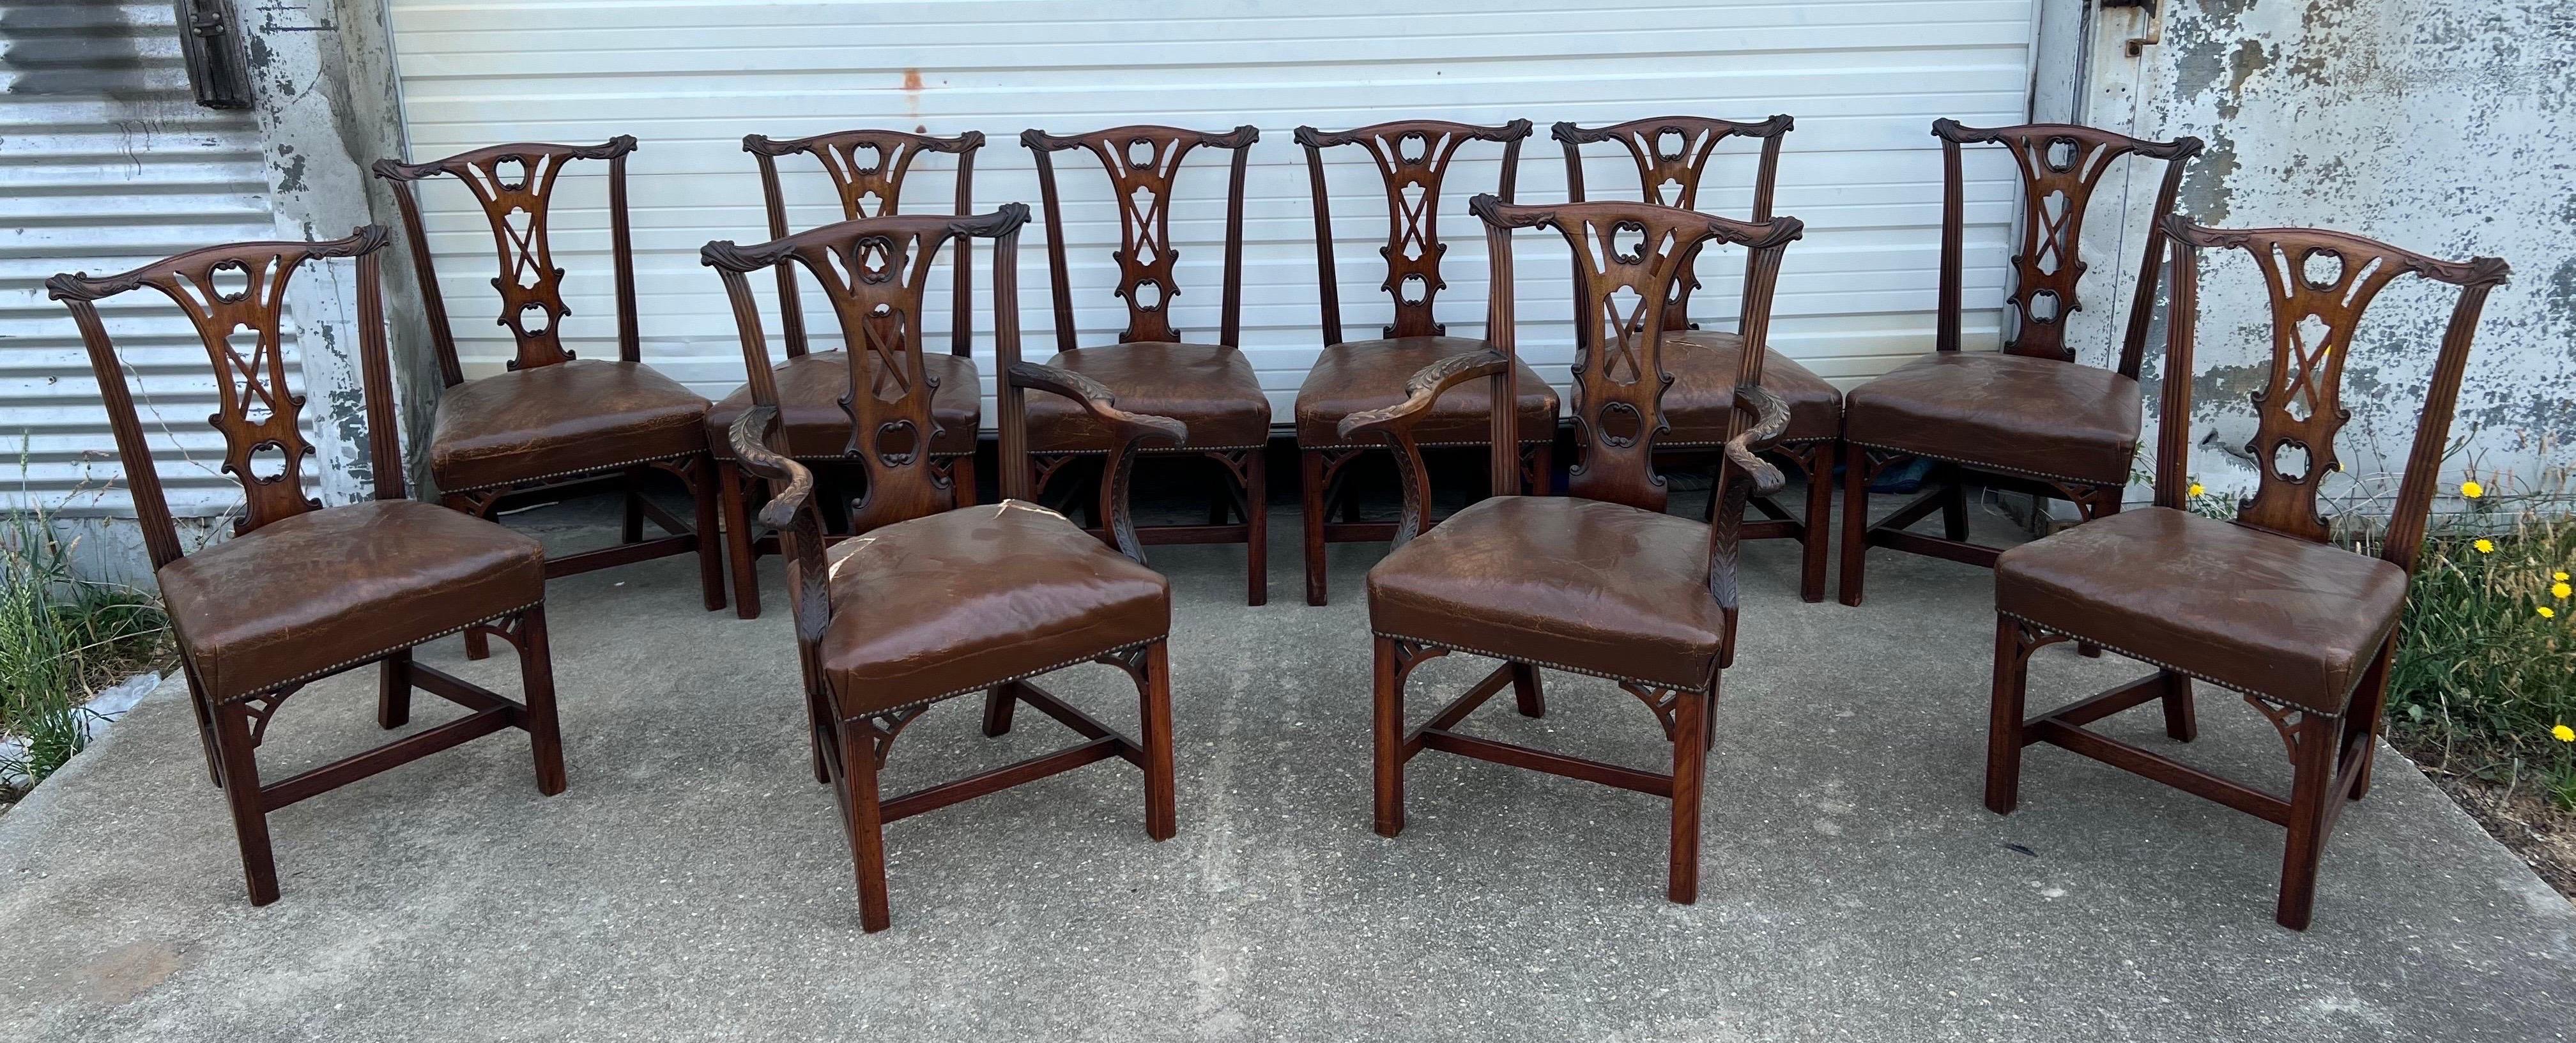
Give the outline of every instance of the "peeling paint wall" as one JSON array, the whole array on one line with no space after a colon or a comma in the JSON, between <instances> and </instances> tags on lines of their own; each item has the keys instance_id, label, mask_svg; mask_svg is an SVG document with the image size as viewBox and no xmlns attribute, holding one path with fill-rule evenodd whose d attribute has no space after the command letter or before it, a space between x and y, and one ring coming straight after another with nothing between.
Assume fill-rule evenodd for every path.
<instances>
[{"instance_id":1,"label":"peeling paint wall","mask_svg":"<svg viewBox=\"0 0 2576 1043\"><path fill-rule=\"evenodd\" d=\"M2503 256L2516 274L2486 305L2453 433L2459 447L2445 465L2452 482L2473 472L2491 487L2566 492L2576 427L2576 131L2566 120L2576 95L2576 9L2560 0L2168 0L2161 42L2139 61L2139 134L2161 138L2196 134L2210 145L2184 182L2180 212L2203 224L2241 227L2300 225L2339 228L2444 258ZM2339 440L2347 471L2327 492L2352 506L2391 495L2423 402L2431 361L2456 294L2410 278L2392 285L2368 314L2347 363L2343 400L2354 416ZM2269 365L2269 315L2258 272L2244 253L2205 255L2194 413L2195 469L2213 490L2251 491L2256 473L2242 450L2255 425L2248 396ZM2096 72L2094 101L2118 86L2114 69Z\"/></svg>"}]
</instances>

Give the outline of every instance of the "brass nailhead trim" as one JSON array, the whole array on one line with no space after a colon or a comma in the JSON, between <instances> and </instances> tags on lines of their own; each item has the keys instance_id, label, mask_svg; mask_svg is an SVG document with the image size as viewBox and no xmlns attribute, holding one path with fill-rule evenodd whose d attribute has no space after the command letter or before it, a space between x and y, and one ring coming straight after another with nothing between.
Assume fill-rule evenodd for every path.
<instances>
[{"instance_id":1,"label":"brass nailhead trim","mask_svg":"<svg viewBox=\"0 0 2576 1043\"><path fill-rule=\"evenodd\" d=\"M410 648L528 611L543 604L542 597L535 602L400 644L384 648L362 656L345 660L328 667L275 683L241 695L225 698L220 701L226 705L258 698L275 691L333 674L345 669L377 659L394 652Z\"/></svg>"},{"instance_id":2,"label":"brass nailhead trim","mask_svg":"<svg viewBox=\"0 0 2576 1043\"><path fill-rule=\"evenodd\" d=\"M1999 609L1998 614L2017 620L2037 630L2062 636L2081 643L2092 644L2127 657L2283 708L2333 719L2342 718L2343 710L2328 711L2246 689L2124 648L2067 630L2042 624L2025 616Z\"/></svg>"}]
</instances>

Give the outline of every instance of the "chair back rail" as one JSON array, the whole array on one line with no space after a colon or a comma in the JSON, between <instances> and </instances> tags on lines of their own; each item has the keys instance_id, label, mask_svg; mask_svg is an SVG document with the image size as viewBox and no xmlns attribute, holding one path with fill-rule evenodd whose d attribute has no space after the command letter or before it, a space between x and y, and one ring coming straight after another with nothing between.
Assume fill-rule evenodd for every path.
<instances>
[{"instance_id":1,"label":"chair back rail","mask_svg":"<svg viewBox=\"0 0 2576 1043\"><path fill-rule=\"evenodd\" d=\"M548 211L564 166L576 160L608 160L608 207L610 215L620 360L641 361L625 160L636 147L636 138L624 134L595 146L523 143L490 146L415 165L380 159L372 167L374 174L392 184L421 285L434 346L445 383L453 387L464 378L412 184L443 174L454 176L472 192L494 237L499 273L492 281L503 302L497 324L510 329L516 346L511 370L556 364L574 357L562 344L558 326L571 312L560 291L564 270L553 264Z\"/></svg>"},{"instance_id":2,"label":"chair back rail","mask_svg":"<svg viewBox=\"0 0 2576 1043\"><path fill-rule=\"evenodd\" d=\"M1052 154L1069 149L1086 149L1100 161L1110 181L1121 232L1121 246L1112 253L1120 272L1115 294L1127 303L1128 323L1120 335L1120 342L1178 342L1182 337L1168 319L1169 302L1181 292L1174 274L1178 255L1171 238L1172 187L1184 159L1194 149L1205 146L1233 151L1228 199L1220 345L1239 347L1245 190L1249 148L1260 136L1249 124L1221 134L1172 127L1139 125L1061 136L1034 129L1024 130L1020 141L1034 154L1044 207L1058 349L1077 348L1063 233L1063 218Z\"/></svg>"},{"instance_id":3,"label":"chair back rail","mask_svg":"<svg viewBox=\"0 0 2576 1043\"><path fill-rule=\"evenodd\" d=\"M2339 397L2345 366L2363 315L2379 292L2401 275L2412 274L2459 287L2460 291L2437 356L2381 556L2411 572L2424 537L2438 474L2468 356L2485 297L2510 276L2506 262L2489 256L2453 263L2348 233L2313 228L2217 229L2171 215L2162 228L2177 244L2171 261L2173 285L2156 470L2156 504L2185 508L2200 249L2238 248L2250 255L2265 279L2273 339L2267 377L2249 396L2257 415L2257 431L2246 447L2261 471L2256 493L2239 504L2237 524L2313 542L2326 542L2330 529L2318 506L2321 476L2340 467L2332 441L2351 416Z\"/></svg>"},{"instance_id":4,"label":"chair back rail","mask_svg":"<svg viewBox=\"0 0 2576 1043\"><path fill-rule=\"evenodd\" d=\"M1381 176L1389 217L1387 244L1379 250L1387 263L1387 277L1380 288L1395 300L1395 322L1382 328L1382 338L1444 336L1446 327L1434 319L1434 299L1446 286L1439 269L1447 248L1437 231L1437 219L1445 176L1460 147L1473 140L1503 144L1498 192L1504 202L1513 200L1519 151L1533 126L1524 118L1500 126L1481 126L1437 120L1392 121L1335 133L1308 126L1296 127L1293 138L1306 151L1316 228L1324 345L1330 346L1344 342L1323 152L1327 148L1355 146L1367 153Z\"/></svg>"},{"instance_id":5,"label":"chair back rail","mask_svg":"<svg viewBox=\"0 0 2576 1043\"><path fill-rule=\"evenodd\" d=\"M986 141L981 131L968 131L954 137L937 137L892 130L855 129L784 140L753 134L743 138L743 149L755 157L761 177L770 233L775 240L791 234L777 164L778 157L802 153L813 156L831 182L844 220L899 214L902 193L915 161L928 152L957 156L952 213L959 216L972 215L973 158ZM972 238L957 240L950 262L954 270L951 353L963 357L972 355ZM809 348L792 264L775 267L779 290L784 348L789 357L803 356Z\"/></svg>"},{"instance_id":6,"label":"chair back rail","mask_svg":"<svg viewBox=\"0 0 2576 1043\"><path fill-rule=\"evenodd\" d=\"M1771 220L1780 153L1787 133L1795 127L1793 118L1779 113L1757 123L1706 117L1665 116L1586 129L1569 121L1552 125L1552 137L1563 145L1570 201L1583 202L1588 196L1581 161L1581 145L1614 141L1626 149L1639 174L1643 202L1694 211L1707 170L1722 144L1731 136L1759 140L1759 159L1749 220L1758 223ZM1702 283L1688 267L1675 282L1665 321L1667 331L1698 327L1688 319L1689 298ZM1746 316L1740 312L1737 325L1740 332Z\"/></svg>"},{"instance_id":7,"label":"chair back rail","mask_svg":"<svg viewBox=\"0 0 2576 1043\"><path fill-rule=\"evenodd\" d=\"M2021 240L2009 263L2014 279L2005 301L2012 318L2003 341L2004 352L2073 362L2076 351L2065 340L2065 317L2083 306L2077 290L2087 269L2079 250L2085 215L2094 192L2116 161L2131 155L2165 161L2162 179L2148 226L2140 272L2116 370L2133 379L2139 374L2165 243L2164 218L2172 212L2187 160L2201 152L2204 143L2192 136L2160 143L2090 127L2068 124L2034 124L1997 128L1972 128L1946 118L1934 122L1933 132L1942 142L1944 169L1941 262L1936 348L1944 352L1960 350L1964 269L1964 200L1963 145L1992 143L2010 151L2022 189Z\"/></svg>"},{"instance_id":8,"label":"chair back rail","mask_svg":"<svg viewBox=\"0 0 2576 1043\"><path fill-rule=\"evenodd\" d=\"M302 486L303 462L314 453L299 424L306 396L289 392L289 370L283 350L283 310L291 278L308 260L356 259L360 363L366 429L377 500L401 499L406 495L383 317L379 251L390 241L385 227L369 225L344 238L323 242L253 242L211 247L173 256L111 277L58 273L44 283L51 299L64 302L74 317L108 410L111 428L155 569L183 556L171 514L121 363L95 302L147 286L164 294L184 312L203 344L216 377L218 409L207 420L226 440L222 469L242 486L246 507L235 527L236 536L321 506Z\"/></svg>"}]
</instances>

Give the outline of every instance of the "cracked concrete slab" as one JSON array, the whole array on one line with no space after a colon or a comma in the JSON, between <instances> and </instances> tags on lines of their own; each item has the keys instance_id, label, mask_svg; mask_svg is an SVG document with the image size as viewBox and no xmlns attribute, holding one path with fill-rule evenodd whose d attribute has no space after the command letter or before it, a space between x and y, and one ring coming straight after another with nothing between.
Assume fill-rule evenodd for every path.
<instances>
[{"instance_id":1,"label":"cracked concrete slab","mask_svg":"<svg viewBox=\"0 0 2576 1043\"><path fill-rule=\"evenodd\" d=\"M1295 515L1276 512L1272 605L1242 607L1239 549L1156 548L1174 581L1180 837L1158 845L1143 838L1140 779L1115 761L895 824L889 832L894 928L864 936L831 798L809 778L787 612L772 558L764 619L701 612L687 558L556 581L550 613L572 787L551 800L536 794L523 738L490 738L284 810L273 818L284 899L250 907L218 792L207 783L184 699L165 688L0 823L0 1023L11 1037L56 1040L806 1039L892 1033L915 1039L2525 1040L2564 1039L2576 1023L2576 912L2394 755L2368 799L2346 812L2324 865L2314 930L2296 935L2271 923L2282 833L2270 825L2046 747L2029 756L2022 812L1999 818L1979 805L1992 615L1987 574L1941 561L1874 554L1868 606L1798 603L1793 545L1751 545L1739 667L1726 675L1707 787L1703 899L1691 908L1662 900L1665 812L1653 798L1434 754L1414 762L1406 834L1387 841L1369 831L1368 647L1360 578L1378 545L1334 547L1335 605L1299 604ZM1669 757L1643 706L1602 681L1551 673L1545 720L1488 707L1467 728L1645 767ZM982 739L970 701L934 709L896 744L888 787L904 789L1052 748L1070 737L1033 713L1007 738ZM280 773L377 742L364 672L313 687L282 710L262 758ZM2275 788L2287 783L2279 739L2249 708L2211 695L2193 759ZM2035 659L2033 705L2075 698L2138 670L2055 645ZM1133 691L1106 666L1061 673L1052 687L1118 727L1133 728ZM1417 673L1416 713L1482 673L1455 655ZM424 658L511 692L508 662L466 663L452 638ZM2169 748L2150 709L2105 726L2151 748ZM414 729L442 719L436 699L420 701Z\"/></svg>"}]
</instances>

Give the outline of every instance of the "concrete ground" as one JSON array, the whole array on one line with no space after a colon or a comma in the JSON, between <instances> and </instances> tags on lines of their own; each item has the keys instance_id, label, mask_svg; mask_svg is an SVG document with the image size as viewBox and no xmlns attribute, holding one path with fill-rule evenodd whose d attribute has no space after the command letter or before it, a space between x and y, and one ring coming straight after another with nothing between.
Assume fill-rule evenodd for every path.
<instances>
[{"instance_id":1,"label":"concrete ground","mask_svg":"<svg viewBox=\"0 0 2576 1043\"><path fill-rule=\"evenodd\" d=\"M1792 544L1751 546L1739 665L1726 675L1708 781L1703 898L1692 908L1664 902L1665 805L1641 795L1435 754L1413 764L1407 832L1391 842L1369 831L1369 651L1360 578L1381 547L1335 547L1333 606L1301 604L1295 514L1277 510L1270 606L1242 607L1239 548L1161 547L1154 562L1172 574L1181 834L1163 845L1143 838L1139 776L1113 761L897 824L889 830L894 929L863 936L833 800L810 780L787 611L772 558L764 618L702 613L687 558L557 581L550 612L572 788L551 800L535 794L525 740L507 732L281 811L273 822L284 900L249 906L219 793L207 784L184 699L169 686L0 822L0 1036L48 1040L958 1039L2111 1040L2548 1040L2576 1031L2576 911L2391 753L2369 798L2344 815L2324 866L2314 930L2292 934L2271 922L2282 832L2262 822L2044 746L2029 755L2022 812L1999 818L1979 805L1992 617L1985 573L1931 560L1875 553L1866 608L1797 602ZM1645 767L1669 756L1645 709L1603 681L1551 673L1544 721L1491 704L1468 728ZM967 699L929 713L896 744L887 784L897 791L1063 745L1071 736L1033 712L1006 739L982 739ZM308 688L284 708L261 754L275 777L375 742L369 671ZM2224 773L2285 786L2281 743L2250 708L2212 692L2192 757ZM2035 707L2090 693L2139 669L2052 646L2033 663ZM1079 667L1049 684L1118 727L1133 728L1133 689L1108 667ZM1455 655L1417 673L1417 714L1484 672ZM512 693L508 660L466 665L453 638L424 658ZM2106 728L2168 750L2150 708ZM438 720L440 700L421 698L414 728Z\"/></svg>"}]
</instances>

